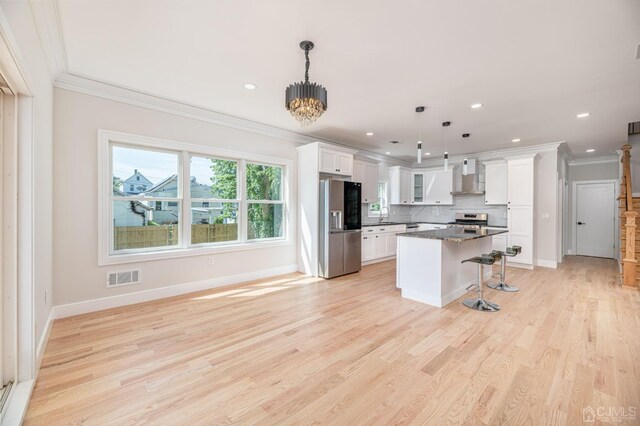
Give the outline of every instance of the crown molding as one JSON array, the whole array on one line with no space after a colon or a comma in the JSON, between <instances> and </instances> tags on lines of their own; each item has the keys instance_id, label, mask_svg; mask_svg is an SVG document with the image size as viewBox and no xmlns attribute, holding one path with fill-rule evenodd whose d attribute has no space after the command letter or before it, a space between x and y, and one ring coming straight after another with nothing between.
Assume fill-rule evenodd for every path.
<instances>
[{"instance_id":1,"label":"crown molding","mask_svg":"<svg viewBox=\"0 0 640 426\"><path fill-rule=\"evenodd\" d=\"M68 64L67 57L57 1L28 0L29 2L34 20L39 36L41 45L48 64L52 81L55 81L58 76L68 71Z\"/></svg>"},{"instance_id":2,"label":"crown molding","mask_svg":"<svg viewBox=\"0 0 640 426\"><path fill-rule=\"evenodd\" d=\"M114 101L167 113L192 119L263 135L287 141L303 144L321 142L345 149L357 150L359 155L374 160L406 165L410 163L395 159L387 158L373 152L333 140L315 137L244 119L216 112L208 109L161 97L148 93L65 72L59 75L53 84L56 88L72 91Z\"/></svg>"},{"instance_id":3,"label":"crown molding","mask_svg":"<svg viewBox=\"0 0 640 426\"><path fill-rule=\"evenodd\" d=\"M462 163L464 159L468 159L471 158L479 161L498 160L510 157L533 155L543 152L558 152L564 146L565 141L536 145L497 150L449 156L449 164L453 164ZM413 163L412 167L430 167L440 165L442 164L443 159L431 159L424 161L419 165L417 163Z\"/></svg>"},{"instance_id":4,"label":"crown molding","mask_svg":"<svg viewBox=\"0 0 640 426\"><path fill-rule=\"evenodd\" d=\"M603 156L590 158L583 158L570 160L568 163L569 166L578 166L595 164L612 163L616 163L619 161L620 157L616 155L611 155L607 156Z\"/></svg>"}]
</instances>

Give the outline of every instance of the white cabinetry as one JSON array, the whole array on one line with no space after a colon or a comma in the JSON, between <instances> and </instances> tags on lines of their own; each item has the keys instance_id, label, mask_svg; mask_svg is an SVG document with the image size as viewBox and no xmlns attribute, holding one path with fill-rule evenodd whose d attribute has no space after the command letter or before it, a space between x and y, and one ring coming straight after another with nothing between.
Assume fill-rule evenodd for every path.
<instances>
[{"instance_id":1,"label":"white cabinetry","mask_svg":"<svg viewBox=\"0 0 640 426\"><path fill-rule=\"evenodd\" d=\"M398 166L390 167L390 204L411 204L411 170Z\"/></svg>"},{"instance_id":2,"label":"white cabinetry","mask_svg":"<svg viewBox=\"0 0 640 426\"><path fill-rule=\"evenodd\" d=\"M377 202L378 170L377 164L365 162L358 160L354 160L352 181L362 183L362 203L372 203Z\"/></svg>"},{"instance_id":3,"label":"white cabinetry","mask_svg":"<svg viewBox=\"0 0 640 426\"><path fill-rule=\"evenodd\" d=\"M396 255L396 234L401 233L406 231L406 225L383 225L379 226L364 226L362 232L362 262L367 262L375 260L388 258Z\"/></svg>"},{"instance_id":4,"label":"white cabinetry","mask_svg":"<svg viewBox=\"0 0 640 426\"><path fill-rule=\"evenodd\" d=\"M353 155L345 152L324 147L320 147L319 160L319 169L320 173L334 174L337 175L351 176L353 172Z\"/></svg>"},{"instance_id":5,"label":"white cabinetry","mask_svg":"<svg viewBox=\"0 0 640 426\"><path fill-rule=\"evenodd\" d=\"M508 184L507 161L492 161L490 162L485 162L485 205L506 205L508 201Z\"/></svg>"},{"instance_id":6,"label":"white cabinetry","mask_svg":"<svg viewBox=\"0 0 640 426\"><path fill-rule=\"evenodd\" d=\"M507 202L508 208L508 246L518 245L522 247L522 252L517 256L509 258L510 263L524 264L531 267L534 261L533 252L534 173L535 156L531 156L508 159L507 163L508 183L507 188L508 198Z\"/></svg>"},{"instance_id":7,"label":"white cabinetry","mask_svg":"<svg viewBox=\"0 0 640 426\"><path fill-rule=\"evenodd\" d=\"M422 172L424 185L424 189L423 204L430 205L453 205L453 197L451 193L453 190L453 171L451 168L447 170L435 170Z\"/></svg>"},{"instance_id":8,"label":"white cabinetry","mask_svg":"<svg viewBox=\"0 0 640 426\"><path fill-rule=\"evenodd\" d=\"M501 234L492 236L492 250L503 251L503 252L506 250L508 238L508 233L503 233L505 234ZM495 230L506 230L503 228L496 228L488 227L484 229Z\"/></svg>"}]
</instances>

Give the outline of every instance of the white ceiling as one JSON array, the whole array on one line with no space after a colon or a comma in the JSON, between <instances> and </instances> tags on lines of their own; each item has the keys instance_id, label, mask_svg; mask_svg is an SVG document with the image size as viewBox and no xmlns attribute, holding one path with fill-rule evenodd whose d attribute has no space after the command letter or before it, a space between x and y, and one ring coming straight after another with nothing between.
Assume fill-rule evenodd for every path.
<instances>
[{"instance_id":1,"label":"white ceiling","mask_svg":"<svg viewBox=\"0 0 640 426\"><path fill-rule=\"evenodd\" d=\"M70 72L255 121L331 140L410 160L414 157L418 128L415 106L424 104L428 110L422 114L424 150L440 156L444 150L445 135L440 123L449 119L453 124L448 130L448 152L458 154L513 147L512 138L521 138L520 146L565 141L575 157L607 155L626 142L626 123L640 120L640 61L635 58L640 38L640 2L636 0L505 0L465 1L401 0L392 2L380 0L323 1L297 0L261 1L257 0L177 1L58 1L60 20ZM310 79L328 88L329 110L311 127L303 130L284 108L284 87L303 78L304 56L297 44L304 39L314 40L316 47L311 53ZM259 87L253 92L242 87L249 81ZM576 114L587 110L592 116L577 120ZM485 107L472 111L469 104L482 102ZM595 154L585 154L586 148L596 148ZM400 140L402 144L390 146L389 140ZM465 131L472 134L467 140L460 137Z\"/></svg>"}]
</instances>

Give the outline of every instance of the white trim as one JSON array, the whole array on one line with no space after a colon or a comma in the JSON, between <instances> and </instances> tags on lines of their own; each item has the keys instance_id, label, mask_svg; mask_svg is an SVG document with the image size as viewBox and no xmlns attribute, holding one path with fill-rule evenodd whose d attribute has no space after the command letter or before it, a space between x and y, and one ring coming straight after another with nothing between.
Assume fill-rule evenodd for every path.
<instances>
[{"instance_id":1,"label":"white trim","mask_svg":"<svg viewBox=\"0 0 640 426\"><path fill-rule=\"evenodd\" d=\"M68 64L61 22L60 21L57 1L39 1L29 0L34 21L39 35L41 47L46 58L51 76L52 83L57 76L68 70Z\"/></svg>"},{"instance_id":2,"label":"white trim","mask_svg":"<svg viewBox=\"0 0 640 426\"><path fill-rule=\"evenodd\" d=\"M296 272L298 267L295 263L285 266L228 276L199 281L180 284L103 298L56 306L53 309L53 318L57 319L129 305L171 297L226 286L243 283L255 280Z\"/></svg>"},{"instance_id":3,"label":"white trim","mask_svg":"<svg viewBox=\"0 0 640 426\"><path fill-rule=\"evenodd\" d=\"M49 339L50 334L54 319L54 312L53 307L49 313L44 329L37 346L36 357L36 367L37 371L39 371L47 344Z\"/></svg>"},{"instance_id":4,"label":"white trim","mask_svg":"<svg viewBox=\"0 0 640 426\"><path fill-rule=\"evenodd\" d=\"M558 265L556 261L547 260L543 259L538 259L535 261L535 265L538 266L548 268L557 269Z\"/></svg>"},{"instance_id":5,"label":"white trim","mask_svg":"<svg viewBox=\"0 0 640 426\"><path fill-rule=\"evenodd\" d=\"M31 379L20 382L11 389L11 392L7 401L7 409L2 420L2 425L5 426L13 425L17 426L22 424L24 416L26 413L33 389L35 383L35 379Z\"/></svg>"},{"instance_id":6,"label":"white trim","mask_svg":"<svg viewBox=\"0 0 640 426\"><path fill-rule=\"evenodd\" d=\"M98 129L98 265L103 266L226 252L261 249L293 244L293 231L295 227L290 189L294 162L288 159L230 150L119 132ZM179 190L178 198L182 204L182 216L179 221L181 237L179 246L131 252L112 253L111 210L112 186L111 180L112 152L110 147L114 142L118 145L122 144L133 147L150 148L157 150L168 150L182 156L182 161L178 165L178 175L182 176L189 164L192 155L236 160L238 164L238 202L240 220L239 225L239 240L227 243L200 245L190 245L190 238L189 218L183 213L192 205L187 180L178 180L186 187ZM247 228L247 200L244 200L244 166L247 162L282 167L282 200L278 200L273 204L284 204L284 237L249 241L243 239ZM147 200L140 197L140 201Z\"/></svg>"},{"instance_id":7,"label":"white trim","mask_svg":"<svg viewBox=\"0 0 640 426\"><path fill-rule=\"evenodd\" d=\"M616 155L609 156L604 156L589 158L585 158L575 159L568 161L568 166L579 166L596 164L609 163L616 163L619 161L619 157Z\"/></svg>"},{"instance_id":8,"label":"white trim","mask_svg":"<svg viewBox=\"0 0 640 426\"><path fill-rule=\"evenodd\" d=\"M575 255L575 253L573 249L568 249L567 251L567 255Z\"/></svg>"},{"instance_id":9,"label":"white trim","mask_svg":"<svg viewBox=\"0 0 640 426\"><path fill-rule=\"evenodd\" d=\"M509 267L513 267L521 269L525 269L532 270L534 269L534 266L531 264L525 264L514 262L507 261L507 266Z\"/></svg>"},{"instance_id":10,"label":"white trim","mask_svg":"<svg viewBox=\"0 0 640 426\"><path fill-rule=\"evenodd\" d=\"M568 253L573 254L577 254L577 196L576 198L577 185L584 184L612 184L614 191L614 210L613 214L614 222L614 259L618 259L620 250L619 243L620 240L619 231L620 224L619 219L618 208L616 201L618 198L620 185L618 179L607 179L603 180L593 180L573 181L571 191L572 198L571 215L572 245L573 250L568 250Z\"/></svg>"}]
</instances>

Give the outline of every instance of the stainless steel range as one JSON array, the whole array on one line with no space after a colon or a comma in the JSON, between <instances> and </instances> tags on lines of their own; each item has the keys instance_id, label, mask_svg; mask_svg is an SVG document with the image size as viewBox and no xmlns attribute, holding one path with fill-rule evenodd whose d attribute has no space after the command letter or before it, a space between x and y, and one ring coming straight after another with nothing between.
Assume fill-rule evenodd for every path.
<instances>
[{"instance_id":1,"label":"stainless steel range","mask_svg":"<svg viewBox=\"0 0 640 426\"><path fill-rule=\"evenodd\" d=\"M486 227L488 224L488 213L456 213L455 222L450 222L447 226L450 228L478 229L481 229L481 227Z\"/></svg>"}]
</instances>

